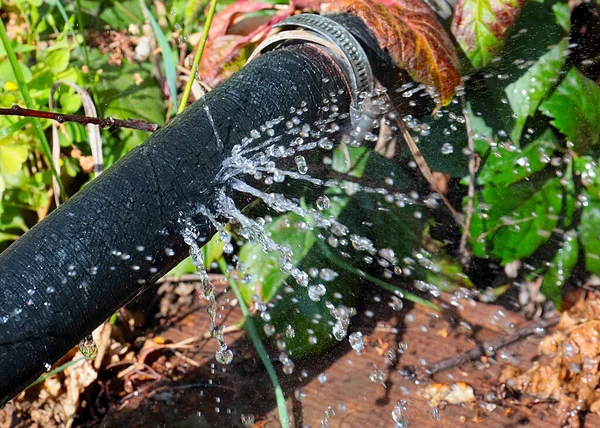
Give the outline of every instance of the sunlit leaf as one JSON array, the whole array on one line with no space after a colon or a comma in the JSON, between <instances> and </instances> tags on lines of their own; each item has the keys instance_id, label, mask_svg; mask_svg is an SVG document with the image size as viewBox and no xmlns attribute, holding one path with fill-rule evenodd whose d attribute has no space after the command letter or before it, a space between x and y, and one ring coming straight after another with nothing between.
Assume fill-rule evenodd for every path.
<instances>
[{"instance_id":1,"label":"sunlit leaf","mask_svg":"<svg viewBox=\"0 0 600 428\"><path fill-rule=\"evenodd\" d=\"M478 68L490 65L492 60L502 46L508 31L518 16L525 0L458 0L455 7L451 30L468 58L474 67Z\"/></svg>"},{"instance_id":2,"label":"sunlit leaf","mask_svg":"<svg viewBox=\"0 0 600 428\"><path fill-rule=\"evenodd\" d=\"M20 171L22 164L27 160L29 149L26 145L19 145L1 144L0 142L0 174L12 175Z\"/></svg>"},{"instance_id":3,"label":"sunlit leaf","mask_svg":"<svg viewBox=\"0 0 600 428\"><path fill-rule=\"evenodd\" d=\"M54 73L58 73L66 70L69 64L70 52L68 49L54 49L47 55L45 59L45 63Z\"/></svg>"},{"instance_id":4,"label":"sunlit leaf","mask_svg":"<svg viewBox=\"0 0 600 428\"><path fill-rule=\"evenodd\" d=\"M534 115L543 99L547 96L558 80L559 74L565 63L567 56L568 41L564 40L552 48L544 55L522 76L515 82L506 87L505 92L510 105L517 118L511 135L512 141L518 144L520 139L523 129L528 118Z\"/></svg>"},{"instance_id":5,"label":"sunlit leaf","mask_svg":"<svg viewBox=\"0 0 600 428\"><path fill-rule=\"evenodd\" d=\"M547 101L542 102L540 109L544 114L553 118L551 123L565 135L573 144L574 150L578 153L586 153L600 141L600 87L593 81L589 79L573 66Z\"/></svg>"}]
</instances>

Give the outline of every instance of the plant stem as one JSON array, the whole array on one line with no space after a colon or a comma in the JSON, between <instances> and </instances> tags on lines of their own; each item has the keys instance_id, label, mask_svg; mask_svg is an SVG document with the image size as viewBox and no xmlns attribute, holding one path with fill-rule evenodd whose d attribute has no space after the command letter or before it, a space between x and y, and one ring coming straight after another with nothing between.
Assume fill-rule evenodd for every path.
<instances>
[{"instance_id":1,"label":"plant stem","mask_svg":"<svg viewBox=\"0 0 600 428\"><path fill-rule=\"evenodd\" d=\"M458 251L461 256L461 262L463 266L467 266L471 259L471 254L468 247L468 239L471 237L470 232L473 214L475 190L476 168L476 156L473 132L470 120L470 113L464 95L461 95L462 114L465 119L465 124L467 132L469 154L468 159L469 179L468 192L467 196L468 198L465 216L464 227Z\"/></svg>"},{"instance_id":2,"label":"plant stem","mask_svg":"<svg viewBox=\"0 0 600 428\"><path fill-rule=\"evenodd\" d=\"M186 107L195 77L197 73L200 61L203 54L216 8L218 0L211 0L209 9L203 31L191 69L190 76L187 82L179 107L178 113L181 113Z\"/></svg>"},{"instance_id":3,"label":"plant stem","mask_svg":"<svg viewBox=\"0 0 600 428\"><path fill-rule=\"evenodd\" d=\"M245 327L264 366L274 387L279 415L281 424L283 428L288 428L290 427L288 414L284 395L273 366L257 331L255 325L236 282L227 271L227 267L225 259L222 256L219 260L220 269L227 278L230 285L239 303L241 311L245 318Z\"/></svg>"},{"instance_id":4,"label":"plant stem","mask_svg":"<svg viewBox=\"0 0 600 428\"><path fill-rule=\"evenodd\" d=\"M16 56L8 38L4 23L0 21L0 38L5 48L8 58L19 88L27 107L32 108L34 104L29 92L21 69ZM52 153L47 139L41 127L40 121L34 118L34 127L37 133L45 155L46 155L51 172L57 180L63 202L67 199L63 183L52 161Z\"/></svg>"},{"instance_id":5,"label":"plant stem","mask_svg":"<svg viewBox=\"0 0 600 428\"><path fill-rule=\"evenodd\" d=\"M156 131L159 127L159 125L141 120L128 119L122 120L110 118L102 118L68 114L30 109L25 109L17 105L15 105L10 108L0 108L0 115L19 116L30 117L54 120L60 123L67 122L71 122L78 123L82 125L86 125L90 124L97 125L103 128L111 127L126 128L150 132Z\"/></svg>"}]
</instances>

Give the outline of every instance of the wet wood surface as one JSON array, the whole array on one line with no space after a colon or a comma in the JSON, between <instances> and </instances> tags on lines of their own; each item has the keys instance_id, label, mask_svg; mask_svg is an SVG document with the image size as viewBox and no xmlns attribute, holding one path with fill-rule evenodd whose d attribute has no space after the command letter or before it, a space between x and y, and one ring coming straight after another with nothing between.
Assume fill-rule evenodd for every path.
<instances>
[{"instance_id":1,"label":"wet wood surface","mask_svg":"<svg viewBox=\"0 0 600 428\"><path fill-rule=\"evenodd\" d=\"M531 322L499 306L458 300L451 315L436 313L426 308L407 305L402 311L394 311L386 304L390 296L376 293L366 293L348 332L359 331L364 335L365 350L358 356L345 340L325 354L295 362L293 374L282 374L277 349L269 350L284 390L293 427L395 427L392 412L399 402L404 400L409 427L485 426L490 427L545 427L558 426L556 411L551 403L527 404L501 399L497 380L503 366L509 363L525 369L535 360L540 336L531 336L501 350L492 358L486 357L440 373L427 380L422 380L423 367L503 336ZM212 426L233 427L244 426L241 421L244 415L253 415L256 427L279 427L273 388L250 343L239 330L224 335L234 354L233 363L227 367L214 361L217 344L213 338L196 341L193 347L179 349L168 357L175 365L186 369L178 382L156 382L148 389L128 400L120 410L109 413L102 421L102 426ZM465 404L439 407L439 420L422 392L425 386L434 383L467 382L475 391L475 401ZM173 325L155 333L170 342L177 343L201 336L207 331L209 320L204 309L198 309ZM233 296L226 292L219 299L219 321L231 329L242 318ZM587 414L583 426L600 426L600 417ZM373 380L373 373L382 374L387 378L383 384ZM397 361L389 358L391 349L398 355Z\"/></svg>"}]
</instances>

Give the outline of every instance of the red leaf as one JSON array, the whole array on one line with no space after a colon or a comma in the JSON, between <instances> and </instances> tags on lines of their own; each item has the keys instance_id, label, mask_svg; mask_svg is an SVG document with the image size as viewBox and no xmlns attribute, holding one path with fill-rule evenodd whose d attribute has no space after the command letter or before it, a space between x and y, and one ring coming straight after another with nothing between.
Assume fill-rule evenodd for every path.
<instances>
[{"instance_id":1,"label":"red leaf","mask_svg":"<svg viewBox=\"0 0 600 428\"><path fill-rule=\"evenodd\" d=\"M227 40L219 41L218 38L226 35L236 17L241 14L273 8L273 6L255 1L241 0L228 6L215 17L210 33L208 48L209 54L202 59L201 72L204 79L211 85L217 84L234 71L228 64L239 59L243 49L250 43L264 39L273 25L289 16L296 9L309 9L332 13L349 12L359 16L374 33L381 47L389 52L397 66L407 71L415 81L434 88L439 94L439 103L445 105L451 101L455 90L461 83L461 77L458 71L458 61L451 41L435 15L422 0L342 0L331 2L320 0L292 0L288 9L279 12L267 23L259 27L249 35L232 37L228 35ZM228 46L224 52L217 52L224 44ZM223 72L228 67L229 73Z\"/></svg>"},{"instance_id":2,"label":"red leaf","mask_svg":"<svg viewBox=\"0 0 600 428\"><path fill-rule=\"evenodd\" d=\"M209 39L214 39L220 36L226 35L233 22L239 15L269 9L273 9L273 5L262 3L257 1L239 0L238 1L229 5L219 13L215 14L209 33Z\"/></svg>"},{"instance_id":3,"label":"red leaf","mask_svg":"<svg viewBox=\"0 0 600 428\"><path fill-rule=\"evenodd\" d=\"M293 7L280 11L265 23L259 26L248 34L244 35L234 34L229 34L234 22L239 16L247 13L274 9L273 5L255 1L240 0L229 5L222 11L215 15L209 34L209 38L201 62L199 71L204 82L213 87L217 85L243 66L250 53L248 48L266 38L272 26L289 16L293 11Z\"/></svg>"},{"instance_id":4,"label":"red leaf","mask_svg":"<svg viewBox=\"0 0 600 428\"><path fill-rule=\"evenodd\" d=\"M359 16L374 33L381 47L387 50L398 67L407 71L415 81L433 87L439 94L439 104L446 105L451 101L456 89L462 83L459 71L459 63L452 42L434 13L422 0L342 0L329 3L323 3L321 9L325 12L349 12Z\"/></svg>"}]
</instances>

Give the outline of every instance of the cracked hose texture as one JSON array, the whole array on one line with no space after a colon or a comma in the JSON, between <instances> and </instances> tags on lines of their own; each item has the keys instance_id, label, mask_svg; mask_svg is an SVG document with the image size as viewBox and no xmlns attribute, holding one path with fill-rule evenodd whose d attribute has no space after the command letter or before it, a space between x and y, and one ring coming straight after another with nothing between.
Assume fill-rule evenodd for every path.
<instances>
[{"instance_id":1,"label":"cracked hose texture","mask_svg":"<svg viewBox=\"0 0 600 428\"><path fill-rule=\"evenodd\" d=\"M350 94L342 73L331 57L314 45L295 44L264 54L187 109L166 126L150 136L145 143L133 150L32 229L0 255L0 407L26 387L83 338L146 287L161 277L189 254L181 236L180 217L199 204L210 206L215 186L214 178L234 145L266 121L289 115L290 107L298 107L303 101L317 107L329 93L343 90L338 103L341 112L348 109ZM326 113L310 108L302 118L308 123L325 118ZM203 237L209 237L213 231L206 219L196 218ZM284 142L294 136L283 135Z\"/></svg>"}]
</instances>

